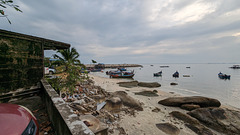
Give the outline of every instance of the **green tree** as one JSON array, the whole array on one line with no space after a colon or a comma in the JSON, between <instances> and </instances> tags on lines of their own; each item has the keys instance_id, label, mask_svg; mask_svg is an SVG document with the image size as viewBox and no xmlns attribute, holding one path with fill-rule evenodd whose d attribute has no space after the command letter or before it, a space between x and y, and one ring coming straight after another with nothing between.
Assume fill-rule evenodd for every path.
<instances>
[{"instance_id":1,"label":"green tree","mask_svg":"<svg viewBox=\"0 0 240 135\"><path fill-rule=\"evenodd\" d=\"M61 54L61 56L60 56L56 54L52 56L55 58L60 60L56 62L59 63L57 64L64 65L65 69L65 71L68 71L69 70L69 66L73 65L77 65L82 66L81 62L79 61L81 60L76 59L80 56L79 54L75 48L74 48L69 49L71 48L63 50L59 50L56 52Z\"/></svg>"},{"instance_id":2,"label":"green tree","mask_svg":"<svg viewBox=\"0 0 240 135\"><path fill-rule=\"evenodd\" d=\"M0 17L5 17L11 25L11 21L8 19L8 15L5 14L5 10L7 7L8 6L14 8L16 11L21 12L22 12L19 8L19 6L12 3L14 2L11 0L0 0Z\"/></svg>"},{"instance_id":3,"label":"green tree","mask_svg":"<svg viewBox=\"0 0 240 135\"><path fill-rule=\"evenodd\" d=\"M60 79L56 79L53 83L57 83L60 87L60 88L55 86L55 84L52 85L56 87L56 88L60 90L60 93L65 92L68 94L72 94L74 92L76 84L87 79L89 79L88 78L87 74L83 73L81 73L81 69L82 69L84 65L82 64L81 64L80 60L76 59L80 56L79 54L75 48L68 49L62 50L56 51L62 55L60 56L56 54L55 53L54 58L60 59L58 60L58 64L62 64L60 65L63 66L65 70L63 71L61 77L60 75ZM61 97L61 94L60 95ZM68 96L67 97L68 99Z\"/></svg>"}]
</instances>

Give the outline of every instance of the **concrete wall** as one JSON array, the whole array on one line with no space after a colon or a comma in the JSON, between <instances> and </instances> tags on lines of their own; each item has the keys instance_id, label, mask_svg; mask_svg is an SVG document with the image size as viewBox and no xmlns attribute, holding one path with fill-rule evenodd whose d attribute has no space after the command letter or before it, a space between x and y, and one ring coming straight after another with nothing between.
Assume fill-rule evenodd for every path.
<instances>
[{"instance_id":1,"label":"concrete wall","mask_svg":"<svg viewBox=\"0 0 240 135\"><path fill-rule=\"evenodd\" d=\"M29 39L11 35L11 32L3 34L0 33L0 92L3 93L8 92L15 89L24 87L27 88L34 85L38 82L40 81L43 76L43 46L41 42Z\"/></svg>"},{"instance_id":2,"label":"concrete wall","mask_svg":"<svg viewBox=\"0 0 240 135\"><path fill-rule=\"evenodd\" d=\"M46 80L42 79L41 82L43 89L43 93L42 98L44 103L45 103L50 120L53 124L56 132L57 132L57 135L94 135L94 133L81 121L77 115L73 113L72 109L65 103L63 99L59 97L59 96L56 92Z\"/></svg>"}]
</instances>

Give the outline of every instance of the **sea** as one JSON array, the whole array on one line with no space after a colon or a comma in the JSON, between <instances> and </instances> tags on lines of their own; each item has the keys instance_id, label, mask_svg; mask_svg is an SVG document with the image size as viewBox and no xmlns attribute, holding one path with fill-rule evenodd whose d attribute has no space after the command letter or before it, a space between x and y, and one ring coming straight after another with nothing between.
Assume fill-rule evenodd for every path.
<instances>
[{"instance_id":1,"label":"sea","mask_svg":"<svg viewBox=\"0 0 240 135\"><path fill-rule=\"evenodd\" d=\"M155 89L167 92L173 92L177 94L180 94L184 96L203 96L217 99L224 105L235 107L240 109L240 69L236 69L228 68L234 64L140 64L144 67L135 67L127 68L127 70L134 70L135 75L132 79L143 82L157 82L161 84L161 87ZM110 77L106 75L106 71L115 70L117 69L104 69L103 72L94 72L90 74L108 78ZM219 72L229 75L231 75L231 79L221 79L217 76ZM162 71L162 77L154 77L153 74L159 72ZM177 71L179 72L179 78L172 77L172 74ZM169 85L173 82L179 85ZM183 75L186 75L190 77L184 77ZM122 79L128 81L130 79ZM163 66L169 66L167 67L161 67Z\"/></svg>"}]
</instances>

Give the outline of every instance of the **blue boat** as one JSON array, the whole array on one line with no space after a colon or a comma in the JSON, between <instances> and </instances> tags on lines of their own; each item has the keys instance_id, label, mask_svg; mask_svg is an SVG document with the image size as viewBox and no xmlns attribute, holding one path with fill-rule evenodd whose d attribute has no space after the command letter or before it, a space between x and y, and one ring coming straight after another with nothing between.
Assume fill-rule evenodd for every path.
<instances>
[{"instance_id":1,"label":"blue boat","mask_svg":"<svg viewBox=\"0 0 240 135\"><path fill-rule=\"evenodd\" d=\"M219 78L222 79L230 79L231 76L229 75L224 74L220 72L218 75Z\"/></svg>"},{"instance_id":2,"label":"blue boat","mask_svg":"<svg viewBox=\"0 0 240 135\"><path fill-rule=\"evenodd\" d=\"M179 72L177 70L172 76L176 78L180 77L179 76Z\"/></svg>"},{"instance_id":3,"label":"blue boat","mask_svg":"<svg viewBox=\"0 0 240 135\"><path fill-rule=\"evenodd\" d=\"M162 76L162 71L156 73L154 73L153 76L156 77Z\"/></svg>"}]
</instances>

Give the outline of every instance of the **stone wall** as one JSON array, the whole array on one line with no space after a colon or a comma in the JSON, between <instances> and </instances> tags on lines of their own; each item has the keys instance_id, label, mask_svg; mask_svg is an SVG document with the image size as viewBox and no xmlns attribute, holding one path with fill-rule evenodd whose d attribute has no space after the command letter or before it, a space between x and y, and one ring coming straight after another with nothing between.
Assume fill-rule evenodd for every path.
<instances>
[{"instance_id":1,"label":"stone wall","mask_svg":"<svg viewBox=\"0 0 240 135\"><path fill-rule=\"evenodd\" d=\"M41 96L46 106L48 115L49 115L50 121L52 122L57 135L94 135L94 133L80 120L78 115L73 113L73 111L68 105L57 93L45 79L42 79L41 82L43 95Z\"/></svg>"},{"instance_id":2,"label":"stone wall","mask_svg":"<svg viewBox=\"0 0 240 135\"><path fill-rule=\"evenodd\" d=\"M43 76L43 47L42 42L25 38L14 36L11 35L11 33L7 34L1 34L0 32L0 89L1 93L5 93L18 88L23 88L23 87L27 88L35 84L40 81Z\"/></svg>"}]
</instances>

